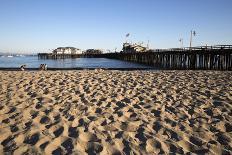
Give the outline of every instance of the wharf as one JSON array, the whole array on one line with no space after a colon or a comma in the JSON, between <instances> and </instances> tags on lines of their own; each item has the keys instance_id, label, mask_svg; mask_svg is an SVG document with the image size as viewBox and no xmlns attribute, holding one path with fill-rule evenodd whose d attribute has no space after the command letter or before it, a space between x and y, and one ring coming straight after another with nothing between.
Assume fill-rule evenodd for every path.
<instances>
[{"instance_id":1,"label":"wharf","mask_svg":"<svg viewBox=\"0 0 232 155\"><path fill-rule=\"evenodd\" d=\"M215 46L204 46L188 48L181 48L163 49L151 50L147 52L122 53L114 53L92 54L73 54L75 55L69 54L56 55L49 53L39 53L38 56L41 59L48 59L71 58L102 58L117 59L125 61L129 61L143 64L151 66L162 69L190 69L195 70L193 69L212 70L232 70L232 45L217 45Z\"/></svg>"}]
</instances>

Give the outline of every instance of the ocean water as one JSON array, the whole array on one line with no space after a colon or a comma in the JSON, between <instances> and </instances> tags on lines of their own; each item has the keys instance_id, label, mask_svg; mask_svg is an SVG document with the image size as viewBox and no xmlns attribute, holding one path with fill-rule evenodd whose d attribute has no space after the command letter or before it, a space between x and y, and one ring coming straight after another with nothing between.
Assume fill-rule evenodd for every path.
<instances>
[{"instance_id":1,"label":"ocean water","mask_svg":"<svg viewBox=\"0 0 232 155\"><path fill-rule=\"evenodd\" d=\"M46 64L51 68L151 68L148 66L135 63L118 60L102 58L86 58L66 59L59 59L55 60L51 59L40 59L39 60L37 56L28 56L16 57L18 56L10 57L5 57L1 56L0 59L0 67L8 68L12 67L19 67L24 64L25 64L27 68L39 68L40 64Z\"/></svg>"}]
</instances>

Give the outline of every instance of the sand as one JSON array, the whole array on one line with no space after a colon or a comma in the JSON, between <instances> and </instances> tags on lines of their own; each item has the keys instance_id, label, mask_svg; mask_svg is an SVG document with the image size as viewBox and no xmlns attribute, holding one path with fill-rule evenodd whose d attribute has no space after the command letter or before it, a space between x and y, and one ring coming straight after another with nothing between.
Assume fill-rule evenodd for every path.
<instances>
[{"instance_id":1,"label":"sand","mask_svg":"<svg viewBox=\"0 0 232 155\"><path fill-rule=\"evenodd\" d=\"M182 154L190 153L203 154L232 154L232 72L208 71L159 71L155 72L147 71L86 71L1 71L0 72L0 154L13 154L17 155L22 154L167 154L171 153Z\"/></svg>"}]
</instances>

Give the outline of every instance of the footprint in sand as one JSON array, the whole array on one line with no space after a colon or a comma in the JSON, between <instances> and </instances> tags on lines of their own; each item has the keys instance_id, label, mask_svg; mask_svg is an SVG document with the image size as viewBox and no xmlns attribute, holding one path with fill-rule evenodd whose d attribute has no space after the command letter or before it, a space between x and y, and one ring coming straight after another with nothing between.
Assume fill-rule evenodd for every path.
<instances>
[{"instance_id":1,"label":"footprint in sand","mask_svg":"<svg viewBox=\"0 0 232 155\"><path fill-rule=\"evenodd\" d=\"M150 111L152 112L151 113L156 117L161 117L161 111L154 109Z\"/></svg>"},{"instance_id":2,"label":"footprint in sand","mask_svg":"<svg viewBox=\"0 0 232 155\"><path fill-rule=\"evenodd\" d=\"M155 130L157 134L162 127L163 127L160 122L154 122L153 127L152 126L153 130Z\"/></svg>"},{"instance_id":3,"label":"footprint in sand","mask_svg":"<svg viewBox=\"0 0 232 155\"><path fill-rule=\"evenodd\" d=\"M58 147L58 148L52 151L52 155L60 155L64 154L64 152L61 147Z\"/></svg>"},{"instance_id":4,"label":"footprint in sand","mask_svg":"<svg viewBox=\"0 0 232 155\"><path fill-rule=\"evenodd\" d=\"M5 114L9 114L12 113L16 111L16 107L10 107L9 111Z\"/></svg>"},{"instance_id":5,"label":"footprint in sand","mask_svg":"<svg viewBox=\"0 0 232 155\"><path fill-rule=\"evenodd\" d=\"M61 146L65 148L67 154L71 154L74 147L73 142L71 138L67 138L62 144L61 142Z\"/></svg>"},{"instance_id":6,"label":"footprint in sand","mask_svg":"<svg viewBox=\"0 0 232 155\"><path fill-rule=\"evenodd\" d=\"M159 140L155 138L151 138L153 139L148 139L146 143L146 146L145 147L147 151L148 152L152 154L165 154L164 150L160 141L161 140Z\"/></svg>"},{"instance_id":7,"label":"footprint in sand","mask_svg":"<svg viewBox=\"0 0 232 155\"><path fill-rule=\"evenodd\" d=\"M36 118L38 116L39 112L40 111L31 110L30 113L32 119Z\"/></svg>"},{"instance_id":8,"label":"footprint in sand","mask_svg":"<svg viewBox=\"0 0 232 155\"><path fill-rule=\"evenodd\" d=\"M36 109L38 109L42 108L42 104L41 103L37 103L35 106Z\"/></svg>"},{"instance_id":9,"label":"footprint in sand","mask_svg":"<svg viewBox=\"0 0 232 155\"><path fill-rule=\"evenodd\" d=\"M16 142L15 144L14 137L13 136L9 136L9 137L2 141L1 144L4 148L3 147L3 151L12 154L10 153L14 153L13 152L17 147Z\"/></svg>"},{"instance_id":10,"label":"footprint in sand","mask_svg":"<svg viewBox=\"0 0 232 155\"><path fill-rule=\"evenodd\" d=\"M142 143L146 143L147 139L144 133L145 129L142 127L140 127L140 129L139 127L135 136L135 138L138 138L141 144Z\"/></svg>"},{"instance_id":11,"label":"footprint in sand","mask_svg":"<svg viewBox=\"0 0 232 155\"><path fill-rule=\"evenodd\" d=\"M9 118L5 118L7 119L2 120L2 123L9 124L10 123L10 119Z\"/></svg>"},{"instance_id":12,"label":"footprint in sand","mask_svg":"<svg viewBox=\"0 0 232 155\"><path fill-rule=\"evenodd\" d=\"M10 125L10 129L12 133L17 132L19 129L16 124L12 124L14 125Z\"/></svg>"},{"instance_id":13,"label":"footprint in sand","mask_svg":"<svg viewBox=\"0 0 232 155\"><path fill-rule=\"evenodd\" d=\"M94 154L98 154L103 151L103 147L100 143L96 142L88 142L87 145L85 153L86 151L86 153L94 155Z\"/></svg>"},{"instance_id":14,"label":"footprint in sand","mask_svg":"<svg viewBox=\"0 0 232 155\"><path fill-rule=\"evenodd\" d=\"M32 125L32 121L29 121L24 124L24 128L25 130L29 130L30 129Z\"/></svg>"},{"instance_id":15,"label":"footprint in sand","mask_svg":"<svg viewBox=\"0 0 232 155\"><path fill-rule=\"evenodd\" d=\"M47 141L45 142L39 146L41 150L45 150L46 146L50 143Z\"/></svg>"},{"instance_id":16,"label":"footprint in sand","mask_svg":"<svg viewBox=\"0 0 232 155\"><path fill-rule=\"evenodd\" d=\"M54 137L59 137L63 132L64 131L64 127L59 127L58 129L53 132L53 134L56 136Z\"/></svg>"},{"instance_id":17,"label":"footprint in sand","mask_svg":"<svg viewBox=\"0 0 232 155\"><path fill-rule=\"evenodd\" d=\"M35 145L38 141L40 137L40 133L35 133L31 135L26 137L23 142L24 143L32 145Z\"/></svg>"},{"instance_id":18,"label":"footprint in sand","mask_svg":"<svg viewBox=\"0 0 232 155\"><path fill-rule=\"evenodd\" d=\"M77 127L69 127L68 132L68 136L74 138L78 138L79 134L77 130Z\"/></svg>"},{"instance_id":19,"label":"footprint in sand","mask_svg":"<svg viewBox=\"0 0 232 155\"><path fill-rule=\"evenodd\" d=\"M51 121L49 117L45 116L44 116L40 119L40 123L43 124L47 124Z\"/></svg>"}]
</instances>

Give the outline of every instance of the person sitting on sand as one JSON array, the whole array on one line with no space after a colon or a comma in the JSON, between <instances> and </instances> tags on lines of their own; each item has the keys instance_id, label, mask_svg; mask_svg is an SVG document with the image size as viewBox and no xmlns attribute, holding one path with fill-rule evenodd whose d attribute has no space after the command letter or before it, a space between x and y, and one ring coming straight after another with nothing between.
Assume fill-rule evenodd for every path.
<instances>
[{"instance_id":1,"label":"person sitting on sand","mask_svg":"<svg viewBox=\"0 0 232 155\"><path fill-rule=\"evenodd\" d=\"M27 65L21 65L20 68L21 71L24 71L26 66Z\"/></svg>"},{"instance_id":2,"label":"person sitting on sand","mask_svg":"<svg viewBox=\"0 0 232 155\"><path fill-rule=\"evenodd\" d=\"M41 64L39 68L39 70L47 70L47 64Z\"/></svg>"},{"instance_id":3,"label":"person sitting on sand","mask_svg":"<svg viewBox=\"0 0 232 155\"><path fill-rule=\"evenodd\" d=\"M40 64L39 70L43 70L44 66L43 68L44 64Z\"/></svg>"},{"instance_id":4,"label":"person sitting on sand","mask_svg":"<svg viewBox=\"0 0 232 155\"><path fill-rule=\"evenodd\" d=\"M47 70L47 64L44 64L44 70Z\"/></svg>"},{"instance_id":5,"label":"person sitting on sand","mask_svg":"<svg viewBox=\"0 0 232 155\"><path fill-rule=\"evenodd\" d=\"M96 72L101 72L105 71L101 68L93 70Z\"/></svg>"}]
</instances>

